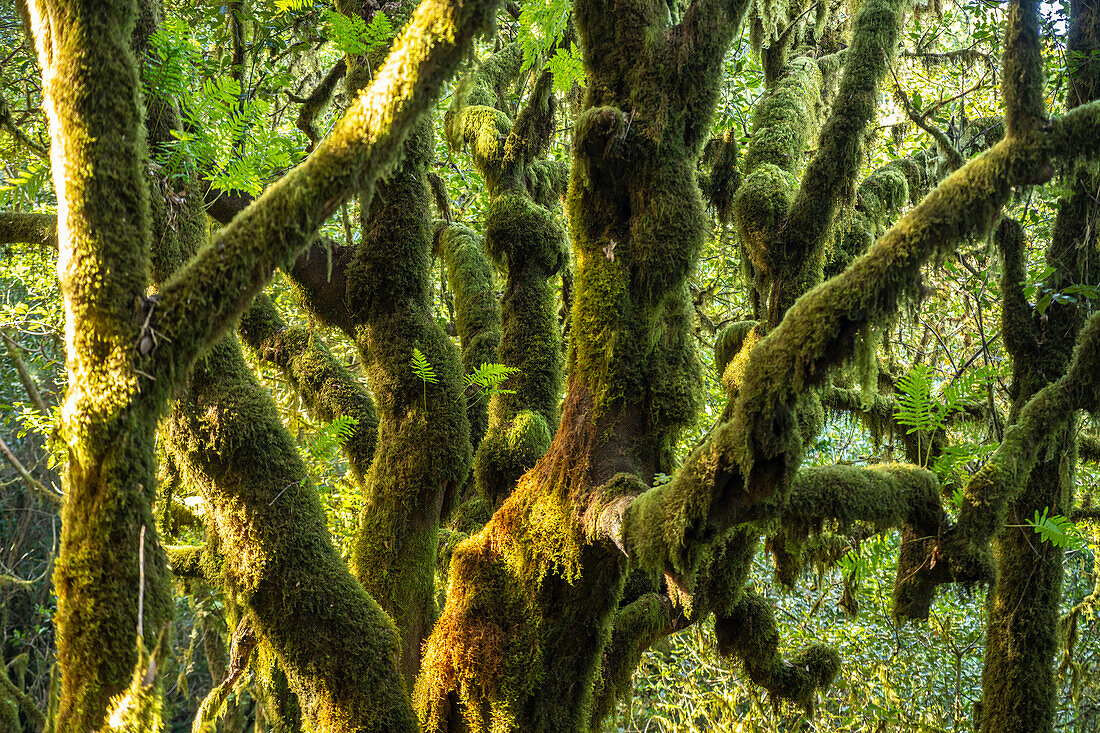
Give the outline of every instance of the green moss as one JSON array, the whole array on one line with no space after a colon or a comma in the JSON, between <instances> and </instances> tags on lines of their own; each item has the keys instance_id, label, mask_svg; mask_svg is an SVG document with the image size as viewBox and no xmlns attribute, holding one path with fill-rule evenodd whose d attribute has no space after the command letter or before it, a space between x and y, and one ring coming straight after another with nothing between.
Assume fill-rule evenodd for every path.
<instances>
[{"instance_id":1,"label":"green moss","mask_svg":"<svg viewBox=\"0 0 1100 733\"><path fill-rule=\"evenodd\" d=\"M131 683L126 690L112 698L103 728L104 733L141 733L158 732L163 729L162 712L162 701L163 691L157 677L157 657L163 657L163 649L160 643L152 655L144 650L139 639L138 644L137 662L133 671Z\"/></svg>"},{"instance_id":2,"label":"green moss","mask_svg":"<svg viewBox=\"0 0 1100 733\"><path fill-rule=\"evenodd\" d=\"M110 699L128 689L137 657L134 637L138 624L139 549L145 536L144 644L150 648L171 616L169 577L150 506L155 492L154 431L169 385L153 384L134 372L135 319L143 315L134 295L145 292L150 264L150 223L145 165L146 149L140 82L130 40L137 16L134 2L64 8L30 7L44 79L44 107L50 119L54 186L60 210L58 268L66 315L66 364L70 377L57 437L68 449L60 547L53 577L59 606L55 619L58 662L64 674L57 722L58 730L95 730L103 726Z\"/></svg>"},{"instance_id":3,"label":"green moss","mask_svg":"<svg viewBox=\"0 0 1100 733\"><path fill-rule=\"evenodd\" d=\"M319 421L330 422L339 417L352 417L357 421L341 445L348 459L352 480L361 483L372 460L377 437L378 419L373 401L356 377L334 357L322 341L310 331L301 327L287 327L270 299L261 293L242 317L238 330L241 337L257 357L276 366L303 399L306 406Z\"/></svg>"},{"instance_id":4,"label":"green moss","mask_svg":"<svg viewBox=\"0 0 1100 733\"><path fill-rule=\"evenodd\" d=\"M714 348L714 360L716 371L720 376L724 373L728 365L741 350L746 338L756 325L757 321L739 321L730 324L723 328L716 337Z\"/></svg>"},{"instance_id":5,"label":"green moss","mask_svg":"<svg viewBox=\"0 0 1100 733\"><path fill-rule=\"evenodd\" d=\"M817 128L822 78L815 60L808 57L799 57L790 62L784 75L761 101L753 117L753 128L743 167L750 174L763 164L773 165L790 174L796 173L803 163L806 147Z\"/></svg>"},{"instance_id":6,"label":"green moss","mask_svg":"<svg viewBox=\"0 0 1100 733\"><path fill-rule=\"evenodd\" d=\"M771 604L754 590L747 590L737 604L727 613L715 617L715 629L719 651L723 656L740 658L748 678L766 689L776 697L796 704L812 713L817 693L828 688L839 670L840 660L838 653L827 646L814 644L788 660L778 654L779 637Z\"/></svg>"},{"instance_id":7,"label":"green moss","mask_svg":"<svg viewBox=\"0 0 1100 733\"><path fill-rule=\"evenodd\" d=\"M1076 303L1055 303L1041 314L1028 305L1020 285L1024 261L1024 233L1019 224L1005 220L995 237L1005 258L1005 300L1003 316L1006 348L1013 357L1011 424L997 453L966 487L955 547L962 544L965 553L980 556L993 532L997 581L990 593L981 700L977 710L975 729L982 732L1027 730L1042 733L1053 730L1059 685L1053 662L1058 648L1058 621L1063 571L1063 550L1045 542L1038 547L1028 526L999 527L1002 521L1021 526L1039 511L1065 515L1071 507L1076 463L1077 408L1097 409L1097 369L1100 365L1100 319L1094 315L1085 323L1085 311ZM1009 12L1004 71L1015 76L1005 87L1006 136L1030 139L1045 125L1038 4L1014 1ZM1042 288L1057 292L1074 283L1096 285L1100 251L1089 224L1097 215L1094 174L1072 170L1068 194L1063 195L1046 257L1051 269ZM1074 2L1069 17L1073 56L1086 59L1100 49L1094 8ZM1075 67L1070 84L1075 90L1097 96L1086 66Z\"/></svg>"},{"instance_id":8,"label":"green moss","mask_svg":"<svg viewBox=\"0 0 1100 733\"><path fill-rule=\"evenodd\" d=\"M543 160L554 128L556 106L549 74L542 73L513 123L501 87L510 80L505 76L522 57L517 46L507 46L488 60L474 76L469 99L483 106L465 106L460 94L448 114L448 140L453 150L467 146L485 180L491 200L485 215L484 247L495 264L505 272L499 362L519 370L509 381L508 391L496 394L489 405L489 429L475 456L475 473L479 495L498 506L514 487L521 474L550 446L550 429L558 424L562 361L555 292L551 282L566 260L564 232L550 208L562 189L563 167L555 161Z\"/></svg>"},{"instance_id":9,"label":"green moss","mask_svg":"<svg viewBox=\"0 0 1100 733\"><path fill-rule=\"evenodd\" d=\"M455 321L462 349L462 361L464 372L469 375L483 363L497 363L501 333L501 308L494 295L491 268L479 238L471 229L452 224L441 230L437 236L440 251L447 267L448 279L455 296ZM488 429L488 403L467 393L467 414L470 424L471 445L475 450Z\"/></svg>"},{"instance_id":10,"label":"green moss","mask_svg":"<svg viewBox=\"0 0 1100 733\"><path fill-rule=\"evenodd\" d=\"M451 508L467 478L471 456L469 431L459 352L432 316L430 281L432 233L427 212L431 201L425 173L434 147L429 123L424 119L405 143L405 156L399 169L379 188L383 194L368 208L363 200L363 239L347 268L347 296L355 329L355 338L377 406L380 427L374 457L364 485L364 502L352 560L357 578L396 623L402 638L401 667L410 685L418 670L422 643L437 614L434 576L440 519ZM421 381L411 368L414 348L419 350L431 365L438 381L431 384Z\"/></svg>"},{"instance_id":11,"label":"green moss","mask_svg":"<svg viewBox=\"0 0 1100 733\"><path fill-rule=\"evenodd\" d=\"M797 182L790 172L770 163L762 163L748 174L739 189L735 205L736 221L741 238L751 257L760 284L768 282L768 276L781 266L780 254L776 249L779 232L794 199ZM767 297L767 292L758 285L762 297Z\"/></svg>"},{"instance_id":12,"label":"green moss","mask_svg":"<svg viewBox=\"0 0 1100 733\"><path fill-rule=\"evenodd\" d=\"M321 504L290 436L282 425L272 398L259 386L232 339L225 340L200 362L187 392L169 424L170 444L190 483L202 492L225 558L224 576L227 586L253 614L259 634L270 644L301 702L303 717L317 730L373 730L386 725L398 730L415 730L415 724L395 662L398 646L394 624L352 578L333 547Z\"/></svg>"},{"instance_id":13,"label":"green moss","mask_svg":"<svg viewBox=\"0 0 1100 733\"><path fill-rule=\"evenodd\" d=\"M475 457L474 473L482 498L492 506L499 506L522 475L534 465L550 445L552 435L545 419L540 413L525 410L515 414L510 420L493 423Z\"/></svg>"},{"instance_id":14,"label":"green moss","mask_svg":"<svg viewBox=\"0 0 1100 733\"><path fill-rule=\"evenodd\" d=\"M908 203L915 203L912 197L923 189L915 187L910 191L910 181L921 177L911 159L900 159L889 163L877 169L859 184L849 224L838 232L826 254L825 276L830 277L840 272L857 256L865 252L876 239L884 233L890 216L899 213Z\"/></svg>"},{"instance_id":15,"label":"green moss","mask_svg":"<svg viewBox=\"0 0 1100 733\"><path fill-rule=\"evenodd\" d=\"M700 178L700 188L709 205L715 210L721 223L729 222L733 216L735 195L741 183L741 176L738 166L738 148L737 141L732 129L725 132L721 138L716 138L710 141L704 151L702 162L710 165L709 174L706 179Z\"/></svg>"},{"instance_id":16,"label":"green moss","mask_svg":"<svg viewBox=\"0 0 1100 733\"><path fill-rule=\"evenodd\" d=\"M257 683L253 688L257 696L257 703L262 707L264 720L273 733L297 733L302 730L302 712L296 695L290 688L288 680L280 665L275 652L270 643L261 640L250 661L250 669Z\"/></svg>"},{"instance_id":17,"label":"green moss","mask_svg":"<svg viewBox=\"0 0 1100 733\"><path fill-rule=\"evenodd\" d=\"M596 685L588 730L595 732L602 730L601 724L612 712L619 701L628 698L632 690L633 674L645 650L676 628L676 614L668 597L655 593L647 593L620 609L615 615L611 638L604 652L599 679Z\"/></svg>"}]
</instances>

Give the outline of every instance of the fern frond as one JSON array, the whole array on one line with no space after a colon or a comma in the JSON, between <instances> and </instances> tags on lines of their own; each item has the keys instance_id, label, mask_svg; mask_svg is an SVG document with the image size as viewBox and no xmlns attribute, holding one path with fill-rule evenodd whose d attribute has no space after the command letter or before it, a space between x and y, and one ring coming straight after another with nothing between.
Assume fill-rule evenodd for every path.
<instances>
[{"instance_id":1,"label":"fern frond","mask_svg":"<svg viewBox=\"0 0 1100 733\"><path fill-rule=\"evenodd\" d=\"M511 376L519 372L519 368L511 367L497 363L483 363L471 373L464 376L464 381L467 388L477 388L480 397L491 397L497 394L514 394L515 390L505 389L501 387Z\"/></svg>"},{"instance_id":2,"label":"fern frond","mask_svg":"<svg viewBox=\"0 0 1100 733\"><path fill-rule=\"evenodd\" d=\"M1036 510L1032 522L1026 523L1039 535L1041 539L1063 549L1074 550L1083 550L1087 544L1074 523L1063 515L1049 515L1049 506L1041 511Z\"/></svg>"},{"instance_id":3,"label":"fern frond","mask_svg":"<svg viewBox=\"0 0 1100 733\"><path fill-rule=\"evenodd\" d=\"M423 353L416 347L414 347L411 363L413 371L420 380L426 383L437 384L438 378L432 366Z\"/></svg>"},{"instance_id":4,"label":"fern frond","mask_svg":"<svg viewBox=\"0 0 1100 733\"><path fill-rule=\"evenodd\" d=\"M919 364L899 379L897 385L900 392L896 400L895 421L908 428L908 433L921 432L931 432L940 427L940 420L931 394L932 382L932 371L927 365Z\"/></svg>"},{"instance_id":5,"label":"fern frond","mask_svg":"<svg viewBox=\"0 0 1100 733\"><path fill-rule=\"evenodd\" d=\"M337 417L331 422L321 426L313 437L306 442L307 451L315 461L327 461L336 449L343 446L352 435L358 423L356 418L347 415Z\"/></svg>"}]
</instances>

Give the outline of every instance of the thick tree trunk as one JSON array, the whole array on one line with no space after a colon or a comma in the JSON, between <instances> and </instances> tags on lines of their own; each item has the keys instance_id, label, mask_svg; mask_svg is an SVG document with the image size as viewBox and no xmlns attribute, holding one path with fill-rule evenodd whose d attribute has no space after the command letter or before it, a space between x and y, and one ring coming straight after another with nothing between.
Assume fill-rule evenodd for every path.
<instances>
[{"instance_id":1,"label":"thick tree trunk","mask_svg":"<svg viewBox=\"0 0 1100 733\"><path fill-rule=\"evenodd\" d=\"M90 731L102 727L110 698L128 687L136 661L139 637L151 649L172 616L165 556L158 543L150 505L156 487L152 444L164 390L139 372L136 348L147 305L143 299L149 258L149 212L144 168L145 140L137 67L129 43L137 13L135 2L31 3L29 6L44 83L45 105L50 122L54 185L58 201L59 276L66 307L66 344L69 381L60 429L68 450L60 552L53 577L58 596L56 623L62 688L57 730Z\"/></svg>"}]
</instances>

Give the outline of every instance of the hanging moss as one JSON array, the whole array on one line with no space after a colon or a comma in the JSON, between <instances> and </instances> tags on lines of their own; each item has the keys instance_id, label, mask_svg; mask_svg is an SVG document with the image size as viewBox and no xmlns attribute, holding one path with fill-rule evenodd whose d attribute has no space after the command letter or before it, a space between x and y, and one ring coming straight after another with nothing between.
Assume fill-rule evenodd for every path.
<instances>
[{"instance_id":1,"label":"hanging moss","mask_svg":"<svg viewBox=\"0 0 1100 733\"><path fill-rule=\"evenodd\" d=\"M257 683L252 687L257 697L257 703L262 707L264 721L272 733L298 733L303 730L301 707L295 694L291 689L286 675L271 644L262 639L251 659L251 668Z\"/></svg>"},{"instance_id":2,"label":"hanging moss","mask_svg":"<svg viewBox=\"0 0 1100 733\"><path fill-rule=\"evenodd\" d=\"M723 224L732 220L734 205L734 198L741 183L741 176L738 165L738 155L739 151L736 137L732 128L723 133L721 138L712 139L705 148L701 161L705 165L709 165L709 173L705 178L700 175L700 188L709 205L715 209L719 219Z\"/></svg>"}]
</instances>

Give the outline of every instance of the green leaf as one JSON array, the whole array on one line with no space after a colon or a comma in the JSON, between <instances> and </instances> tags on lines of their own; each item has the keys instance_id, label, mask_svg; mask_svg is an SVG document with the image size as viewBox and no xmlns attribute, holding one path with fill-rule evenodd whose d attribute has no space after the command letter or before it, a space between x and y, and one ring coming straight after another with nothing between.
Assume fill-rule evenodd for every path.
<instances>
[{"instance_id":1,"label":"green leaf","mask_svg":"<svg viewBox=\"0 0 1100 733\"><path fill-rule=\"evenodd\" d=\"M376 13L368 24L360 16L348 16L333 10L325 10L325 31L328 38L338 51L346 55L360 56L388 43L395 33L388 16L381 12Z\"/></svg>"},{"instance_id":2,"label":"green leaf","mask_svg":"<svg viewBox=\"0 0 1100 733\"><path fill-rule=\"evenodd\" d=\"M583 62L583 57L575 42L567 49L560 46L548 63L548 67L553 76L555 89L564 93L569 91L575 83L585 87L586 74Z\"/></svg>"},{"instance_id":3,"label":"green leaf","mask_svg":"<svg viewBox=\"0 0 1100 733\"><path fill-rule=\"evenodd\" d=\"M538 61L545 58L561 37L567 24L572 4L567 0L533 0L522 5L519 21L518 41L523 51L523 69L529 69Z\"/></svg>"}]
</instances>

